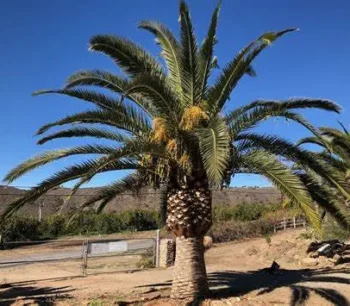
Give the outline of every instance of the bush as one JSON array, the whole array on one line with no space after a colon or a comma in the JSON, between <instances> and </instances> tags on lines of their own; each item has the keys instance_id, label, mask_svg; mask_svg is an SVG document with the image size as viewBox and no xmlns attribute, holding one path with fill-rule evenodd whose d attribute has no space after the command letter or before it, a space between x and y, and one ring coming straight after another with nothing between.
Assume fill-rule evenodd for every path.
<instances>
[{"instance_id":1,"label":"bush","mask_svg":"<svg viewBox=\"0 0 350 306\"><path fill-rule=\"evenodd\" d=\"M15 216L5 222L1 227L2 239L5 241L33 240L37 240L40 235L40 229L39 231L40 222L34 218L26 217L19 217Z\"/></svg>"},{"instance_id":2,"label":"bush","mask_svg":"<svg viewBox=\"0 0 350 306\"><path fill-rule=\"evenodd\" d=\"M4 241L35 240L51 239L66 235L110 234L125 231L137 231L157 229L159 226L159 215L156 211L136 210L131 210L120 213L107 213L97 214L91 211L81 213L67 225L71 216L67 215L53 215L43 219L41 222L33 218L18 216L13 217L7 220L1 231L3 234Z\"/></svg>"},{"instance_id":3,"label":"bush","mask_svg":"<svg viewBox=\"0 0 350 306\"><path fill-rule=\"evenodd\" d=\"M268 213L273 212L280 209L281 204L240 204L232 206L213 206L213 219L214 223L217 222L232 220L241 221L252 221L257 220L262 217Z\"/></svg>"},{"instance_id":4,"label":"bush","mask_svg":"<svg viewBox=\"0 0 350 306\"><path fill-rule=\"evenodd\" d=\"M322 239L325 240L331 240L336 239L342 241L346 241L350 239L350 229L345 229L338 224L334 219L329 216L327 216L327 220L324 221L323 228Z\"/></svg>"},{"instance_id":5,"label":"bush","mask_svg":"<svg viewBox=\"0 0 350 306\"><path fill-rule=\"evenodd\" d=\"M214 225L211 230L211 235L213 238L214 243L226 242L243 239L250 238L266 236L273 233L274 223L263 218L261 219L249 222L235 221L232 220L215 224Z\"/></svg>"}]
</instances>

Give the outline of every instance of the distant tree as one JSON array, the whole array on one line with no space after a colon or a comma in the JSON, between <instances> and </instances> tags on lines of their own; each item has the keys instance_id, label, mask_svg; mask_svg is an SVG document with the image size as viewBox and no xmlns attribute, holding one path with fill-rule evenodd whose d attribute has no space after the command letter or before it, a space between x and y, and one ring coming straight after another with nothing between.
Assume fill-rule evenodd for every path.
<instances>
[{"instance_id":1,"label":"distant tree","mask_svg":"<svg viewBox=\"0 0 350 306\"><path fill-rule=\"evenodd\" d=\"M257 173L266 177L291 201L302 208L313 224L317 227L319 219L314 209L312 198L301 180L286 163L280 161L277 156L284 156L289 162L301 164L324 176L330 183L343 184L332 173L325 163L315 161L312 154L276 136L264 135L253 132L252 128L270 117L281 117L298 123L317 135L318 131L303 117L295 111L305 109L321 109L338 113L341 109L331 101L323 99L296 99L281 101L271 101L259 100L233 110L225 114L223 110L233 90L244 75L256 76L251 62L269 45L294 29L265 33L247 45L229 62L225 65L213 82L209 81L213 70L218 68L213 46L217 44L216 33L220 5L215 8L206 37L201 45L197 44L187 4L180 0L180 37L179 41L164 25L154 21L142 21L139 27L153 33L161 49L161 62L130 40L110 35L98 35L91 38L89 49L109 56L124 73L124 77L100 70L85 70L71 75L63 89L38 91L35 95L51 93L78 98L94 105L95 109L77 113L45 125L37 132L40 136L56 126L74 125L68 128L45 136L37 142L41 144L61 138L74 137L89 137L114 141L114 145L92 144L46 152L21 164L7 174L5 181L10 183L34 169L63 158L76 155L95 155L91 159L73 165L55 173L9 206L3 216L9 216L25 204L36 199L53 188L70 181L77 181L73 189L73 193L97 174L110 171L132 169L133 173L101 189L96 196L85 203L81 209L99 202L99 212L116 196L126 190L137 191L148 184L156 188L164 186L167 194L167 228L176 235L177 250L172 289L172 298L204 297L208 292L208 285L202 245L203 237L212 225L211 205L212 199L211 188L219 188L224 184L229 185L231 177L236 173ZM97 90L98 88L111 91L116 97Z\"/></svg>"}]
</instances>

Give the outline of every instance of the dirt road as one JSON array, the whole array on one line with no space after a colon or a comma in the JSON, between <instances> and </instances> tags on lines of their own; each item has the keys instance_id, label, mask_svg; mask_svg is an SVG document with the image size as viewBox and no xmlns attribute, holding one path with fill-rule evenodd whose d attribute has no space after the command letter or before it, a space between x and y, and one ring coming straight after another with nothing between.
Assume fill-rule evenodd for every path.
<instances>
[{"instance_id":1,"label":"dirt road","mask_svg":"<svg viewBox=\"0 0 350 306\"><path fill-rule=\"evenodd\" d=\"M243 242L222 244L215 246L206 253L208 275L212 292L212 298L204 305L312 305L316 306L329 305L350 305L350 267L345 265L339 267L335 269L324 263L311 267L303 266L302 260L305 256L306 247L310 241L300 237L302 230L297 231L280 233L272 237L271 242L264 239L256 239ZM166 297L169 292L172 276L172 268L164 269L153 269L130 273L118 273L97 275L84 278L65 278L47 273L47 278L54 277L50 280L30 281L39 273L43 273L38 266L28 265L20 271L12 271L0 289L0 300L13 302L21 296L27 296L23 299L40 301L43 296L53 296L59 305L85 305L92 300L103 303L95 305L114 305L116 301L127 300L144 292L156 290ZM274 259L281 265L281 270L275 276L265 272L264 268L269 267ZM167 300L151 302L147 305L173 305Z\"/></svg>"}]
</instances>

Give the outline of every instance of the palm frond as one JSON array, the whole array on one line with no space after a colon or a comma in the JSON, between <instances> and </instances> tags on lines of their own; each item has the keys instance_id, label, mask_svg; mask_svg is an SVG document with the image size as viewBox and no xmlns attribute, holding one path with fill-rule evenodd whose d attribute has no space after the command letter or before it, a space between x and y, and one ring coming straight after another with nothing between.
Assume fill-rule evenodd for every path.
<instances>
[{"instance_id":1,"label":"palm frond","mask_svg":"<svg viewBox=\"0 0 350 306\"><path fill-rule=\"evenodd\" d=\"M138 169L138 163L131 158L138 159L140 156L144 156L148 154L152 154L154 156L162 157L166 157L166 153L164 147L152 142L145 140L141 140L137 139L132 141L126 142L124 146L114 150L114 152L106 156L101 157L81 179L76 185L73 189L73 193L82 185L90 181L95 175L99 173L104 172L103 169L114 170L119 167L117 170L126 169ZM116 165L112 168L111 165Z\"/></svg>"},{"instance_id":2,"label":"palm frond","mask_svg":"<svg viewBox=\"0 0 350 306\"><path fill-rule=\"evenodd\" d=\"M179 94L182 98L182 88L181 84L182 76L181 47L175 36L171 32L167 27L160 23L155 21L141 21L138 27L147 30L154 34L156 37L157 43L161 46L162 50L161 54L165 60L169 73L169 79L172 86L178 95Z\"/></svg>"},{"instance_id":3,"label":"palm frond","mask_svg":"<svg viewBox=\"0 0 350 306\"><path fill-rule=\"evenodd\" d=\"M292 99L284 100L260 100L254 101L248 104L238 108L232 111L228 114L226 116L227 121L229 122L233 120L237 117L253 109L258 108L262 109L265 107L271 109L272 111L276 110L283 111L281 110L289 111L287 110L310 109L317 109L339 113L341 110L340 106L330 100L324 99L297 98L296 98Z\"/></svg>"},{"instance_id":4,"label":"palm frond","mask_svg":"<svg viewBox=\"0 0 350 306\"><path fill-rule=\"evenodd\" d=\"M37 168L57 160L70 156L84 154L111 154L115 152L115 147L102 145L85 145L67 149L56 150L45 152L39 155L29 159L22 163L13 169L5 176L4 181L10 183L27 173Z\"/></svg>"},{"instance_id":5,"label":"palm frond","mask_svg":"<svg viewBox=\"0 0 350 306\"><path fill-rule=\"evenodd\" d=\"M4 211L1 216L1 220L10 217L12 215L26 204L35 201L43 195L50 190L63 184L70 181L77 179L86 173L94 164L96 160L91 160L76 164L54 174L50 177L44 180L37 186L33 188L29 191L25 193L22 197L9 204Z\"/></svg>"},{"instance_id":6,"label":"palm frond","mask_svg":"<svg viewBox=\"0 0 350 306\"><path fill-rule=\"evenodd\" d=\"M302 149L287 141L275 136L270 136L254 134L250 133L251 134L242 134L237 138L246 141L246 149L249 145L253 149L262 149L271 153L283 156L296 163L303 166L304 169L311 169L326 180L330 185L335 187L342 193L345 198L350 199L350 189L342 174L334 167L326 162L316 154Z\"/></svg>"},{"instance_id":7,"label":"palm frond","mask_svg":"<svg viewBox=\"0 0 350 306\"><path fill-rule=\"evenodd\" d=\"M288 120L291 120L297 123L302 126L308 130L317 137L319 137L321 140L322 142L322 136L318 129L315 127L301 115L293 112L285 112L282 116Z\"/></svg>"},{"instance_id":8,"label":"palm frond","mask_svg":"<svg viewBox=\"0 0 350 306\"><path fill-rule=\"evenodd\" d=\"M212 185L217 186L221 184L223 176L224 170L226 170L229 159L229 150L230 138L225 122L222 118L217 117L212 119L208 127L199 129L197 130L197 134L199 141L199 146L200 150L201 158L203 162L208 178Z\"/></svg>"},{"instance_id":9,"label":"palm frond","mask_svg":"<svg viewBox=\"0 0 350 306\"><path fill-rule=\"evenodd\" d=\"M113 35L97 35L92 37L90 41L89 49L93 51L101 52L109 56L125 73L131 77L135 77L141 74L149 74L162 75L164 74L162 66L153 57L153 56L137 45L128 39L117 37Z\"/></svg>"},{"instance_id":10,"label":"palm frond","mask_svg":"<svg viewBox=\"0 0 350 306\"><path fill-rule=\"evenodd\" d=\"M217 79L214 84L209 90L208 95L208 100L210 103L211 107L215 112L219 112L222 108L240 79L246 73L254 59L269 45L274 41L285 34L297 30L295 29L288 29L280 32L269 32L262 35L257 39L249 44L238 53L238 55L223 68L222 73Z\"/></svg>"},{"instance_id":11,"label":"palm frond","mask_svg":"<svg viewBox=\"0 0 350 306\"><path fill-rule=\"evenodd\" d=\"M70 75L66 82L65 89L70 89L81 86L94 86L108 89L112 91L117 93L122 94L130 87L130 81L127 79L105 71L101 70L82 70ZM153 116L155 113L153 105L147 100L143 98L139 95L131 95L126 97L135 103L151 116Z\"/></svg>"},{"instance_id":12,"label":"palm frond","mask_svg":"<svg viewBox=\"0 0 350 306\"><path fill-rule=\"evenodd\" d=\"M314 144L318 145L322 147L325 147L325 142L324 138L323 140L318 137L314 136L309 136L311 137L306 137L299 140L297 143L298 146L304 144Z\"/></svg>"},{"instance_id":13,"label":"palm frond","mask_svg":"<svg viewBox=\"0 0 350 306\"><path fill-rule=\"evenodd\" d=\"M141 75L133 81L128 89L124 94L127 95L139 94L151 101L155 108L158 114L163 116L173 118L177 118L181 113L180 103L176 94L172 89L167 82L166 78L158 77L154 77L145 75Z\"/></svg>"},{"instance_id":14,"label":"palm frond","mask_svg":"<svg viewBox=\"0 0 350 306\"><path fill-rule=\"evenodd\" d=\"M345 229L350 229L350 210L344 206L345 199L339 196L336 189L330 187L327 183L319 179L319 176L313 172L308 171L303 173L299 173L298 175L303 182L307 188L313 200L323 209L328 213Z\"/></svg>"},{"instance_id":15,"label":"palm frond","mask_svg":"<svg viewBox=\"0 0 350 306\"><path fill-rule=\"evenodd\" d=\"M260 106L265 106L274 107L276 106L287 110L296 109L312 109L312 108L340 113L342 109L339 105L332 101L327 99L322 99L300 98L292 98L287 100L259 100L252 103L251 105Z\"/></svg>"},{"instance_id":16,"label":"palm frond","mask_svg":"<svg viewBox=\"0 0 350 306\"><path fill-rule=\"evenodd\" d=\"M107 163L105 157L102 157L95 161L97 162L90 169L90 170L85 173L78 181L73 187L69 196L68 201L76 193L81 186L89 182L95 175L111 171L124 170L135 170L139 168L139 163L137 160L128 158L115 158L112 162L110 159Z\"/></svg>"},{"instance_id":17,"label":"palm frond","mask_svg":"<svg viewBox=\"0 0 350 306\"><path fill-rule=\"evenodd\" d=\"M241 156L241 162L246 168L262 175L268 179L284 194L295 204L299 206L304 212L310 222L316 230L320 231L320 219L314 207L312 199L309 194L307 189L297 175L296 175L282 163L277 160L276 156L263 151L257 151Z\"/></svg>"},{"instance_id":18,"label":"palm frond","mask_svg":"<svg viewBox=\"0 0 350 306\"><path fill-rule=\"evenodd\" d=\"M33 93L34 96L45 94L60 94L70 96L87 102L91 102L103 110L120 111L121 105L120 101L116 100L115 99L104 94L92 91L85 90L79 89L59 89L57 90L40 90Z\"/></svg>"},{"instance_id":19,"label":"palm frond","mask_svg":"<svg viewBox=\"0 0 350 306\"><path fill-rule=\"evenodd\" d=\"M335 138L342 138L344 137L344 133L338 129L329 127L320 127L320 129L323 135L328 137Z\"/></svg>"},{"instance_id":20,"label":"palm frond","mask_svg":"<svg viewBox=\"0 0 350 306\"><path fill-rule=\"evenodd\" d=\"M101 212L105 208L107 204L117 196L121 194L126 191L131 191L137 193L145 186L143 178L136 173L134 173L129 175L122 179L112 183L100 189L97 195L96 195L86 202L81 206L77 213L78 213L84 209L93 205L97 202L100 202L98 207L97 212ZM72 218L73 218L77 215L75 214Z\"/></svg>"},{"instance_id":21,"label":"palm frond","mask_svg":"<svg viewBox=\"0 0 350 306\"><path fill-rule=\"evenodd\" d=\"M183 97L183 101L186 106L191 106L201 102L201 94L199 70L198 54L198 50L197 43L188 7L184 0L180 0L180 14L181 36L181 43L182 47L181 60L183 72L182 84L184 96Z\"/></svg>"},{"instance_id":22,"label":"palm frond","mask_svg":"<svg viewBox=\"0 0 350 306\"><path fill-rule=\"evenodd\" d=\"M49 141L61 138L82 137L89 137L106 139L111 140L118 142L124 142L130 140L130 136L124 133L121 133L117 131L112 131L105 129L100 128L82 127L76 127L53 133L40 139L37 143L41 145Z\"/></svg>"},{"instance_id":23,"label":"palm frond","mask_svg":"<svg viewBox=\"0 0 350 306\"><path fill-rule=\"evenodd\" d=\"M207 34L201 47L199 50L200 70L200 75L202 75L201 90L201 96L204 97L206 93L207 89L207 85L211 70L213 61L213 56L214 46L217 42L216 35L219 14L221 5L221 1L219 1L214 11L212 16L210 25Z\"/></svg>"},{"instance_id":24,"label":"palm frond","mask_svg":"<svg viewBox=\"0 0 350 306\"><path fill-rule=\"evenodd\" d=\"M68 124L80 124L84 123L93 124L101 124L124 130L133 134L137 135L141 135L150 131L151 131L151 126L149 120L140 114L136 111L132 111L130 108L126 113L122 114L122 113L117 114L106 110L93 110L79 113L71 115L57 121L46 124L38 130L37 135L41 135L50 129L54 127L60 126Z\"/></svg>"}]
</instances>

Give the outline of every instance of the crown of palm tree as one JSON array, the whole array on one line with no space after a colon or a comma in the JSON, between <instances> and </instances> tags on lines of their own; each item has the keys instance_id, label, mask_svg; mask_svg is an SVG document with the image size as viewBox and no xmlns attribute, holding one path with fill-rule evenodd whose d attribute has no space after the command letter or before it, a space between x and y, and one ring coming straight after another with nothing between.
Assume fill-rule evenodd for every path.
<instances>
[{"instance_id":1,"label":"crown of palm tree","mask_svg":"<svg viewBox=\"0 0 350 306\"><path fill-rule=\"evenodd\" d=\"M220 186L236 172L258 173L267 177L294 202L301 206L313 220L317 220L317 216L312 207L312 199L302 181L296 174L275 156L280 155L320 172L329 173L326 165L315 161L311 154L276 136L259 135L251 131L259 123L271 117L282 117L300 124L318 136L319 132L303 117L295 111L302 109L313 108L336 112L340 111L339 106L329 100L304 98L281 101L258 100L224 114L223 109L233 91L244 75L255 76L255 72L251 65L254 59L272 43L297 29L288 29L276 32L271 31L263 34L248 44L220 71L219 76L212 81L211 72L218 67L214 51L220 3L214 11L207 34L202 44L198 45L194 32L187 3L180 1L180 38L175 37L166 26L154 21L141 21L139 27L153 34L161 50L162 61L157 61L152 55L130 40L110 35L98 35L91 38L89 47L91 51L99 52L110 57L123 72L123 76L100 70L86 70L75 73L69 77L63 89L38 91L33 95L56 94L69 96L91 103L95 108L71 115L41 127L37 134L42 135L59 126L72 126L42 137L37 144L42 144L59 138L88 137L115 141L115 145L94 144L46 152L24 162L8 173L5 180L10 183L25 174L48 163L73 155L99 155L84 162L75 164L51 176L9 206L4 215L9 216L26 203L36 199L54 187L78 179L73 189L73 193L97 174L118 170L133 169L134 173L103 188L97 195L87 202L85 207L99 201L101 210L114 197L127 189L137 190L146 184L152 184L158 188L162 183L182 186L187 186L198 180L204 180L211 186Z\"/></svg>"}]
</instances>

